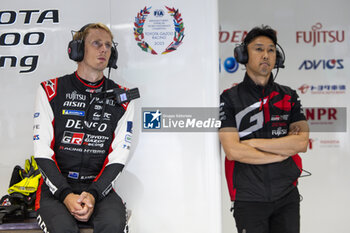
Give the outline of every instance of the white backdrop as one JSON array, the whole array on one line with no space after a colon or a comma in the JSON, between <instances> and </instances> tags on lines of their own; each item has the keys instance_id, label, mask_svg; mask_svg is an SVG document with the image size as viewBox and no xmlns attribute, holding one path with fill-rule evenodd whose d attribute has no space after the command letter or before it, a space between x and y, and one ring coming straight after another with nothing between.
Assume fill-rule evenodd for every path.
<instances>
[{"instance_id":1,"label":"white backdrop","mask_svg":"<svg viewBox=\"0 0 350 233\"><path fill-rule=\"evenodd\" d=\"M89 22L101 22L110 26L118 43L119 59L118 63L119 69L112 72L112 78L123 86L139 88L142 98L136 101L137 108L131 158L115 188L133 212L130 232L160 232L217 233L221 232L220 160L217 133L141 133L141 107L218 107L218 13L217 1L204 0L199 3L182 0L174 1L122 1L102 0L98 2L82 0L76 1L27 1L21 0L3 2L0 12L0 59L6 60L0 66L0 76L2 80L0 138L1 152L0 171L1 177L0 194L5 195L13 167L18 164L24 166L24 160L32 154L32 121L35 90L41 81L75 71L76 64L69 60L66 51L67 45L71 38L71 30L77 30ZM185 30L183 44L174 52L164 55L154 55L142 51L136 44L133 31L135 18L138 12L146 6L164 8L164 5L176 8L182 14ZM37 67L33 65L33 60L24 56L38 57ZM12 65L7 56L11 56L17 63ZM21 72L31 69L33 70L25 73Z\"/></svg>"},{"instance_id":2,"label":"white backdrop","mask_svg":"<svg viewBox=\"0 0 350 233\"><path fill-rule=\"evenodd\" d=\"M286 68L279 71L276 82L290 86L297 91L304 106L312 109L319 108L326 110L336 107L349 108L349 83L350 71L349 67L350 49L350 15L348 11L350 5L349 1L341 0L331 1L280 1L276 0L252 1L235 1L219 0L220 48L220 92L233 84L241 81L245 72L242 65L237 66L229 59L225 70L224 63L228 57L232 57L234 46L241 42L244 32L248 31L255 26L269 25L278 31L278 40L286 54ZM322 115L320 119L309 117L309 124L313 127L320 124L330 126L322 132L310 132L310 144L308 152L302 154L304 168L312 173L313 176L299 179L300 192L303 197L301 204L301 232L310 233L349 232L349 227L347 227L350 189L349 183L350 171L347 167L350 161L349 150L349 129L347 125L342 125L343 132L328 132L332 127L346 117L337 112L335 121L329 114ZM223 207L222 211L223 233L237 233L232 215L229 211L230 203L226 186L226 181L222 179L222 195Z\"/></svg>"},{"instance_id":3,"label":"white backdrop","mask_svg":"<svg viewBox=\"0 0 350 233\"><path fill-rule=\"evenodd\" d=\"M2 87L1 97L0 134L1 155L0 168L0 194L5 195L13 167L18 164L23 166L24 160L32 154L32 121L35 90L41 81L74 71L76 65L67 58L66 47L71 38L70 30L77 30L86 23L99 21L110 25L116 38L119 53L118 70L112 72L112 79L127 87L139 87L142 98L136 101L137 109L131 159L119 180L116 189L134 212L131 227L132 232L235 233L234 221L229 210L230 205L225 181L220 176L218 139L216 133L141 133L141 107L217 107L219 92L235 83L241 81L244 71L240 65L234 73L228 73L223 65L224 61L231 56L235 44L240 42L242 35L256 25L267 24L278 30L279 41L286 53L286 68L280 71L277 81L297 89L304 106L312 108L348 107L349 48L350 18L348 1L297 1L289 2L273 0L255 1L235 1L219 0L219 10L216 1L145 1L135 0L131 2L104 0L100 1L59 1L20 0L3 2L0 12L0 75ZM301 204L302 232L312 233L347 232L347 211L350 207L349 194L349 144L349 128L345 126L346 132L311 132L310 150L302 155L305 169L311 171L313 176L300 179L300 191L304 198ZM137 13L146 5L156 7L170 6L180 10L184 21L185 37L182 44L175 52L156 56L143 52L136 44L133 33L133 24ZM306 42L313 28L322 35L315 45ZM320 120L320 124L332 123L325 114ZM309 70L303 64L316 63ZM332 41L337 34L340 41ZM38 55L37 67L33 62ZM222 36L218 38L219 25ZM54 15L58 11L58 23ZM222 213L220 203L222 189ZM323 89L330 85L332 90ZM329 66L322 67L330 60ZM12 64L7 56L12 56ZM22 72L33 68L32 72ZM317 123L316 119L309 119Z\"/></svg>"}]
</instances>

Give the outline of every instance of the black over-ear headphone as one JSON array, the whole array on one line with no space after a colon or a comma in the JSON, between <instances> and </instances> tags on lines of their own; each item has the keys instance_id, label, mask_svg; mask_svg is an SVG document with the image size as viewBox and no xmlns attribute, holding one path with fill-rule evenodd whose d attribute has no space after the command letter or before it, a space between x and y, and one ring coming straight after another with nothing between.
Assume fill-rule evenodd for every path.
<instances>
[{"instance_id":1,"label":"black over-ear headphone","mask_svg":"<svg viewBox=\"0 0 350 233\"><path fill-rule=\"evenodd\" d=\"M234 56L237 62L241 64L247 64L248 62L248 56L247 45L244 43L241 44L235 47L234 52ZM284 68L285 56L285 54L281 46L277 43L276 50L276 61L274 69L275 68ZM277 46L280 48L279 50L277 47Z\"/></svg>"},{"instance_id":2,"label":"black over-ear headphone","mask_svg":"<svg viewBox=\"0 0 350 233\"><path fill-rule=\"evenodd\" d=\"M68 45L68 54L70 59L78 62L82 61L84 57L84 41L83 39L79 40L74 40L74 39L70 41ZM115 45L114 41L112 41L111 55L110 56L107 67L117 69L117 66L118 52ZM87 27L91 25L92 24L87 24L81 28L77 33L81 33L84 32Z\"/></svg>"}]
</instances>

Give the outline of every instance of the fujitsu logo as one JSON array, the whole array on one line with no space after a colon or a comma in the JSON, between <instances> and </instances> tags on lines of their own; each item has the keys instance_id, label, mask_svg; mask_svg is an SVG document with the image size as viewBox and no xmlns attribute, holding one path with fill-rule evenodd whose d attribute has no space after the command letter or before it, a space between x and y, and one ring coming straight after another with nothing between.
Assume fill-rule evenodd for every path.
<instances>
[{"instance_id":1,"label":"fujitsu logo","mask_svg":"<svg viewBox=\"0 0 350 233\"><path fill-rule=\"evenodd\" d=\"M311 43L314 47L315 46L320 43L327 43L344 42L345 38L345 34L344 30L322 30L323 25L319 22L317 23L311 27L311 31L297 31L296 34L296 42L299 43L303 42L309 44Z\"/></svg>"},{"instance_id":2,"label":"fujitsu logo","mask_svg":"<svg viewBox=\"0 0 350 233\"><path fill-rule=\"evenodd\" d=\"M86 100L86 96L82 94L79 94L75 91L71 92L73 93L66 93L66 99L75 100Z\"/></svg>"}]
</instances>

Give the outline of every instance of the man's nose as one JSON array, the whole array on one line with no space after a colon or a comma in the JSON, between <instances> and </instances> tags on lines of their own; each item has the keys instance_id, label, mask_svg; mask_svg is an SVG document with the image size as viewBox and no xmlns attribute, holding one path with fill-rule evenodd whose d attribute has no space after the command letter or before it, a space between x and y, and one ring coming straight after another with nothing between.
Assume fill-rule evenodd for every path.
<instances>
[{"instance_id":1,"label":"man's nose","mask_svg":"<svg viewBox=\"0 0 350 233\"><path fill-rule=\"evenodd\" d=\"M263 55L263 59L266 59L264 60L268 59L268 51L266 50L264 50Z\"/></svg>"},{"instance_id":2,"label":"man's nose","mask_svg":"<svg viewBox=\"0 0 350 233\"><path fill-rule=\"evenodd\" d=\"M102 52L106 52L110 49L108 45L106 44L102 44L100 48L100 49Z\"/></svg>"}]
</instances>

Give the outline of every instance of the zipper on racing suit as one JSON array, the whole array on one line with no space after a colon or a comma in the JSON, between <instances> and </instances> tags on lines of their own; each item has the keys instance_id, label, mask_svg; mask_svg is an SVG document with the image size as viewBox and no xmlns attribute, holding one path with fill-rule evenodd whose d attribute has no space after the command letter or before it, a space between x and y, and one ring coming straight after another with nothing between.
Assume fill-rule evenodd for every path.
<instances>
[{"instance_id":1,"label":"zipper on racing suit","mask_svg":"<svg viewBox=\"0 0 350 233\"><path fill-rule=\"evenodd\" d=\"M267 87L264 87L262 91L262 108L264 119L263 128L264 138L271 138L270 132L271 133L270 127L268 127L268 122L270 122L270 113L269 104L270 106L269 100L270 100L268 91L266 91L267 95L265 98L265 89L267 89ZM267 169L264 169L264 184L266 191L266 197L269 202L272 200L271 195L272 191L271 193L270 173L269 164L262 165ZM266 97L266 102L264 105L264 100ZM266 108L266 112L265 110Z\"/></svg>"}]
</instances>

